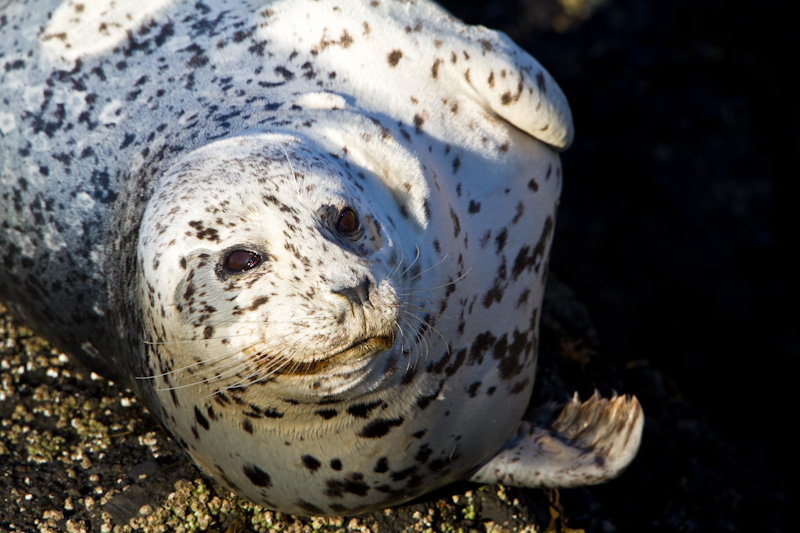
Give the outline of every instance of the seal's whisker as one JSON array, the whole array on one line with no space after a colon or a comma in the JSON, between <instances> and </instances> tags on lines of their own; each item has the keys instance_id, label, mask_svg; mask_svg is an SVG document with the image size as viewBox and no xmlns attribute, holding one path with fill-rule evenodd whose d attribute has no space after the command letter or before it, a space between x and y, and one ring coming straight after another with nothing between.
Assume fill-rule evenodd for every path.
<instances>
[{"instance_id":1,"label":"seal's whisker","mask_svg":"<svg viewBox=\"0 0 800 533\"><path fill-rule=\"evenodd\" d=\"M301 176L295 170L291 160L283 142L281 139L278 139L278 143L284 155L290 170L291 174L292 180L290 180L293 185L295 189L295 193L299 195L302 193L300 184L300 180Z\"/></svg>"},{"instance_id":2,"label":"seal's whisker","mask_svg":"<svg viewBox=\"0 0 800 533\"><path fill-rule=\"evenodd\" d=\"M282 340L268 343L263 340L256 341L246 346L233 348L209 360L195 362L189 365L143 379L163 378L169 375L178 375L185 372L190 372L192 379L188 382L162 389L181 388L211 382L217 380L224 380L237 375L237 380L224 388L235 388L249 381L253 382L264 380L279 372L291 374L308 373L308 362L287 355L294 352L296 347L318 334L306 327L295 324L297 331L306 332L294 340L293 344L287 345ZM210 377L206 372L215 372ZM288 321L284 324L293 324Z\"/></svg>"},{"instance_id":3,"label":"seal's whisker","mask_svg":"<svg viewBox=\"0 0 800 533\"><path fill-rule=\"evenodd\" d=\"M387 277L390 279L394 279L395 274L403 263L404 259L404 252L401 248L400 253L400 257L395 263L390 270Z\"/></svg>"},{"instance_id":4,"label":"seal's whisker","mask_svg":"<svg viewBox=\"0 0 800 533\"><path fill-rule=\"evenodd\" d=\"M156 346L168 346L175 345L217 341L221 341L225 339L233 339L243 337L252 337L253 331L239 333L222 333L207 337L192 338L192 339L185 338L176 340L164 341L159 341L145 340L141 342L145 345ZM216 320L217 332L225 326L234 326L238 329L243 329L249 326L255 326L255 329L263 329L263 320L258 318L250 319L235 318L227 321L222 319ZM273 327L280 326L284 326L288 324L294 324L294 322L286 320L273 319L270 323Z\"/></svg>"},{"instance_id":5,"label":"seal's whisker","mask_svg":"<svg viewBox=\"0 0 800 533\"><path fill-rule=\"evenodd\" d=\"M294 359L289 354L294 353L297 347L303 340L307 339L310 335L307 335L295 340L292 344L288 345L276 343L276 347L270 347L268 351L262 350L259 357L254 360L244 361L246 367L252 367L252 371L245 379L250 379L254 376L260 376L255 381L260 381L268 378L284 370Z\"/></svg>"},{"instance_id":6,"label":"seal's whisker","mask_svg":"<svg viewBox=\"0 0 800 533\"><path fill-rule=\"evenodd\" d=\"M425 359L430 352L430 347L426 333L429 329L427 321L411 312L402 311L400 317L403 323L411 329L411 338L418 351L422 350L424 347L424 357Z\"/></svg>"},{"instance_id":7,"label":"seal's whisker","mask_svg":"<svg viewBox=\"0 0 800 533\"><path fill-rule=\"evenodd\" d=\"M214 381L226 378L229 375L234 374L237 370L236 365L229 368L221 367L220 371L210 376L206 376L201 379L196 379L193 381L169 387L162 387L158 389L163 391L174 390L210 383ZM173 371L171 372L160 375L165 378L168 375L176 373L178 371ZM195 377L194 373L191 377ZM183 370L182 368L177 370ZM200 376L195 376L199 378Z\"/></svg>"},{"instance_id":8,"label":"seal's whisker","mask_svg":"<svg viewBox=\"0 0 800 533\"><path fill-rule=\"evenodd\" d=\"M401 272L399 277L405 277L406 275L409 271L416 263L420 258L421 256L421 251L419 247L415 245L416 253L414 260L407 266L403 272Z\"/></svg>"},{"instance_id":9,"label":"seal's whisker","mask_svg":"<svg viewBox=\"0 0 800 533\"><path fill-rule=\"evenodd\" d=\"M272 350L268 354L256 361L249 361L248 364L254 366L255 370L248 376L244 379L252 379L253 376L259 375L253 382L262 381L278 373L297 374L298 369L309 364L306 362L287 355L295 352L297 347L314 336L315 333L304 328L305 334L298 338L290 345L278 344L278 349ZM285 370L291 365L292 367L289 371ZM264 360L268 361L265 368Z\"/></svg>"},{"instance_id":10,"label":"seal's whisker","mask_svg":"<svg viewBox=\"0 0 800 533\"><path fill-rule=\"evenodd\" d=\"M418 287L405 289L408 291L419 291L424 292L447 288L454 285L458 282L466 278L469 273L471 269L469 267L467 270L455 278L445 283L439 285L427 287ZM411 281L417 281L413 277ZM420 278L423 273L422 273L419 274Z\"/></svg>"},{"instance_id":11,"label":"seal's whisker","mask_svg":"<svg viewBox=\"0 0 800 533\"><path fill-rule=\"evenodd\" d=\"M409 314L420 313L419 319L427 323L428 325L433 326L438 322L444 320L448 320L451 318L446 314L434 311L424 304L433 304L429 299L418 299L416 303L409 301L404 301L401 305L401 311Z\"/></svg>"},{"instance_id":12,"label":"seal's whisker","mask_svg":"<svg viewBox=\"0 0 800 533\"><path fill-rule=\"evenodd\" d=\"M411 282L416 281L423 278L422 277L426 274L441 266L447 259L449 255L447 252L439 261L425 269L413 275L409 280ZM417 246L418 256L419 258L419 249Z\"/></svg>"},{"instance_id":13,"label":"seal's whisker","mask_svg":"<svg viewBox=\"0 0 800 533\"><path fill-rule=\"evenodd\" d=\"M209 383L215 380L220 376L214 376L206 377L202 379L179 385L175 385L168 387L158 387L157 390L162 391L167 391L178 390L182 389L196 386Z\"/></svg>"},{"instance_id":14,"label":"seal's whisker","mask_svg":"<svg viewBox=\"0 0 800 533\"><path fill-rule=\"evenodd\" d=\"M175 369L150 376L136 376L135 379L140 380L150 380L160 378L164 378L168 376L175 375L181 372L188 371L196 367L202 367L207 365L212 368L221 361L238 353L238 350L227 353L223 353L211 359L203 361L197 361L191 364Z\"/></svg>"},{"instance_id":15,"label":"seal's whisker","mask_svg":"<svg viewBox=\"0 0 800 533\"><path fill-rule=\"evenodd\" d=\"M231 385L227 385L224 389L228 390L250 384L256 383L263 381L280 372L292 361L290 359L282 358L278 358L271 361L270 362L266 372L260 366L253 369L251 371L248 375L243 376ZM253 363L249 363L247 366L253 365Z\"/></svg>"},{"instance_id":16,"label":"seal's whisker","mask_svg":"<svg viewBox=\"0 0 800 533\"><path fill-rule=\"evenodd\" d=\"M149 379L162 378L172 375L177 375L181 372L190 371L195 368L203 367L203 370L210 372L217 372L214 376L198 379L187 384L161 389L166 390L205 383L215 380L224 379L241 371L241 370L254 362L246 360L246 355L244 360L237 360L236 356L240 355L244 352L250 351L260 346L258 351L263 352L275 352L275 347L279 347L281 351L286 350L285 346L277 342L272 346L261 340L239 348L231 348L231 352L227 352L208 360L202 361L198 361L190 365L152 376L141 378L138 379ZM193 371L191 375L196 375Z\"/></svg>"},{"instance_id":17,"label":"seal's whisker","mask_svg":"<svg viewBox=\"0 0 800 533\"><path fill-rule=\"evenodd\" d=\"M424 324L426 327L425 332L430 340L431 333L435 333L443 342L446 348L446 350L449 354L450 347L448 341L435 325L428 321L425 321Z\"/></svg>"},{"instance_id":18,"label":"seal's whisker","mask_svg":"<svg viewBox=\"0 0 800 533\"><path fill-rule=\"evenodd\" d=\"M274 358L269 364L266 369L262 367L253 367L254 362L243 362L243 364L226 373L237 377L236 381L225 385L210 395L212 395L222 391L220 390L231 390L243 387L249 384L265 380L277 373L281 372L286 365L291 361L285 358ZM218 377L222 379L227 376L223 375ZM245 369L249 373L242 373Z\"/></svg>"},{"instance_id":19,"label":"seal's whisker","mask_svg":"<svg viewBox=\"0 0 800 533\"><path fill-rule=\"evenodd\" d=\"M416 367L418 359L418 351L414 350L413 354L410 347L408 350L408 357L406 357L406 372Z\"/></svg>"},{"instance_id":20,"label":"seal's whisker","mask_svg":"<svg viewBox=\"0 0 800 533\"><path fill-rule=\"evenodd\" d=\"M434 321L428 318L445 319L449 318L446 316L429 310L424 307L406 303L401 311L405 316L413 318L421 323L425 328L425 332L430 338L430 332L436 333L444 343L449 353L449 344L443 334L435 326ZM425 315L421 317L412 312L412 308L419 311L423 312Z\"/></svg>"},{"instance_id":21,"label":"seal's whisker","mask_svg":"<svg viewBox=\"0 0 800 533\"><path fill-rule=\"evenodd\" d=\"M438 320L448 320L449 318L447 315L430 310L429 308L419 304L415 304L410 302L404 302L402 305L403 308L407 310L417 310Z\"/></svg>"},{"instance_id":22,"label":"seal's whisker","mask_svg":"<svg viewBox=\"0 0 800 533\"><path fill-rule=\"evenodd\" d=\"M411 369L416 367L418 359L418 350L414 350L414 354L412 354L413 346L417 346L416 342L407 346L404 350L403 344L406 343L406 339L408 335L404 328L403 329L403 324L398 323L398 331L401 336L401 353L408 353L409 357L406 358L407 363L406 366L406 373ZM407 325L408 324L405 318L401 321ZM413 358L414 363L412 368L411 363ZM411 355L413 355L416 354L416 356L412 358Z\"/></svg>"}]
</instances>

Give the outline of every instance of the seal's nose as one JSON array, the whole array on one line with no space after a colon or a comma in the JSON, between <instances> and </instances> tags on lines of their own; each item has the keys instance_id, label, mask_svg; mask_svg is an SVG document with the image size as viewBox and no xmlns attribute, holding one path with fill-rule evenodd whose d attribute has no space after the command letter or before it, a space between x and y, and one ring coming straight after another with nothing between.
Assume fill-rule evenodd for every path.
<instances>
[{"instance_id":1,"label":"seal's nose","mask_svg":"<svg viewBox=\"0 0 800 533\"><path fill-rule=\"evenodd\" d=\"M369 302L369 293L370 283L369 279L365 279L364 281L354 287L350 287L333 291L333 293L341 296L349 300L352 304L363 305Z\"/></svg>"}]
</instances>

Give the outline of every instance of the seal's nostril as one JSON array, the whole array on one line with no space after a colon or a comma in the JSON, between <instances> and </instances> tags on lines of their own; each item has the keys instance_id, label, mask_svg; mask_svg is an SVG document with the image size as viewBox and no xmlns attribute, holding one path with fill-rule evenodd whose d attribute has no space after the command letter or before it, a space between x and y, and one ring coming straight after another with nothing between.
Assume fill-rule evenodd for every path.
<instances>
[{"instance_id":1,"label":"seal's nostril","mask_svg":"<svg viewBox=\"0 0 800 533\"><path fill-rule=\"evenodd\" d=\"M353 304L363 305L370 301L369 294L370 283L369 279L365 279L364 281L356 286L332 291L333 293L346 298Z\"/></svg>"}]
</instances>

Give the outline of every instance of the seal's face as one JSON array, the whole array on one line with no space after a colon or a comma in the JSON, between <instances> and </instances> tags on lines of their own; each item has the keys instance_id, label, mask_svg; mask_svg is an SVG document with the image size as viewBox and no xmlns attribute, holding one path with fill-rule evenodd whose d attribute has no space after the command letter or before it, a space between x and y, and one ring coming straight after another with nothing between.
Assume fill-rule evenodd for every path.
<instances>
[{"instance_id":1,"label":"seal's face","mask_svg":"<svg viewBox=\"0 0 800 533\"><path fill-rule=\"evenodd\" d=\"M263 140L239 139L198 151L174 167L143 220L140 250L140 291L152 349L149 372L162 390L191 386L204 390L201 396L269 380L272 395L301 400L349 392L355 394L376 388L401 356L400 344L411 342L423 320L418 317L422 304L410 298L418 269L405 267L414 257L405 257L392 228L390 205L375 209L376 199L355 181L367 178L354 177L318 155L313 156L285 140L263 146ZM397 342L398 349L380 356Z\"/></svg>"}]
</instances>

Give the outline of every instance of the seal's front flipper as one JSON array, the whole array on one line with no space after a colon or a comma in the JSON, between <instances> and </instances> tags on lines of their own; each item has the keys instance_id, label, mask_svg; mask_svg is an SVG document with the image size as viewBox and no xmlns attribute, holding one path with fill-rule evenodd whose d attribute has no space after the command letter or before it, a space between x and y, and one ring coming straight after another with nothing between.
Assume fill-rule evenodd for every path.
<instances>
[{"instance_id":1,"label":"seal's front flipper","mask_svg":"<svg viewBox=\"0 0 800 533\"><path fill-rule=\"evenodd\" d=\"M605 399L595 395L582 404L576 393L549 426L537 426L523 420L518 431L498 454L473 474L469 481L489 484L498 483L515 486L536 487L572 487L602 483L619 475L631 461L639 448L644 420L643 410L635 397L622 396Z\"/></svg>"}]
</instances>

